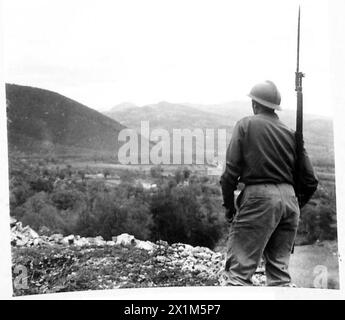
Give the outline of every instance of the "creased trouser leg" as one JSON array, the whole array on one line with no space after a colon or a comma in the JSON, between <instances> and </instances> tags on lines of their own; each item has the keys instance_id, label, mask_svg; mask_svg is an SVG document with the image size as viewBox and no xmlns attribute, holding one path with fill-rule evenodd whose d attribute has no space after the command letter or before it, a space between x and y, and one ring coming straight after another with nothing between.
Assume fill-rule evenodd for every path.
<instances>
[{"instance_id":1,"label":"creased trouser leg","mask_svg":"<svg viewBox=\"0 0 345 320\"><path fill-rule=\"evenodd\" d=\"M290 254L291 242L293 243L297 227L296 220L296 211L291 204L286 205L286 198L291 199L294 197L293 189L289 186L283 185L279 187L277 185L264 185L250 186L246 188L239 211L236 216L230 230L227 259L225 268L228 274L229 282L230 285L251 285L251 278L255 271L266 247L265 253L269 260L268 267L268 277L271 284L275 281L283 283L289 282L285 268L287 268ZM279 243L283 246L279 249Z\"/></svg>"},{"instance_id":2,"label":"creased trouser leg","mask_svg":"<svg viewBox=\"0 0 345 320\"><path fill-rule=\"evenodd\" d=\"M266 269L267 285L272 286L282 286L291 283L291 278L289 274L288 269L291 252L295 239L297 228L298 228L299 212L297 201L294 197L284 197L285 208L283 216L280 222L270 238L264 251L264 254L266 262ZM283 198L285 195L283 192Z\"/></svg>"}]
</instances>

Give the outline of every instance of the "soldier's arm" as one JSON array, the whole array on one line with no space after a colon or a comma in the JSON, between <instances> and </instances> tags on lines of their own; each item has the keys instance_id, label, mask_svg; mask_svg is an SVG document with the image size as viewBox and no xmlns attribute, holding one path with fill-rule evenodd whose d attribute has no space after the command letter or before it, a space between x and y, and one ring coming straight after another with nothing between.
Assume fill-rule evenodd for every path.
<instances>
[{"instance_id":1,"label":"soldier's arm","mask_svg":"<svg viewBox=\"0 0 345 320\"><path fill-rule=\"evenodd\" d=\"M236 189L238 182L240 176L242 171L243 159L242 147L243 129L241 123L242 122L238 122L235 127L232 134L231 140L228 147L226 154L226 164L224 172L221 177L220 183L221 183L223 198L223 206L232 212L235 212L234 199L234 192Z\"/></svg>"}]
</instances>

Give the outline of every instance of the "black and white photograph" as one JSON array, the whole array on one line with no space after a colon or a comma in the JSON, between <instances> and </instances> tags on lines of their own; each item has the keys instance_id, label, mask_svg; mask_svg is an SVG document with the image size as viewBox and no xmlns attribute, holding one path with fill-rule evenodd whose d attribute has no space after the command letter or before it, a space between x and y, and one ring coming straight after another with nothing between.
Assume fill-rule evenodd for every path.
<instances>
[{"instance_id":1,"label":"black and white photograph","mask_svg":"<svg viewBox=\"0 0 345 320\"><path fill-rule=\"evenodd\" d=\"M9 277L11 297L40 297L103 292L121 297L121 292L139 292L144 299L146 290L157 289L163 298L165 290L221 290L226 300L228 290L233 296L244 287L260 297L260 290L271 296L301 296L301 288L320 295L336 295L341 292L341 216L339 204L340 177L337 158L340 154L335 132L341 132L340 104L335 77L343 70L339 26L341 1L311 0L273 1L171 0L3 0L1 6L3 104L1 116L3 137L1 202L3 218L1 232L7 235L1 243Z\"/></svg>"}]
</instances>

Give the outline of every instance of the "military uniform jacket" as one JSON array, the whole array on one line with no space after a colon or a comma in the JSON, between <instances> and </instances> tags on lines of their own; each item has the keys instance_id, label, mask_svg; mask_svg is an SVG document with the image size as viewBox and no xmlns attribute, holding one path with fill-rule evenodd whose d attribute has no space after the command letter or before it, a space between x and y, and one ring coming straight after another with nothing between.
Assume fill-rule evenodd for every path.
<instances>
[{"instance_id":1,"label":"military uniform jacket","mask_svg":"<svg viewBox=\"0 0 345 320\"><path fill-rule=\"evenodd\" d=\"M239 181L247 185L270 183L277 184L282 183L295 184L296 148L295 132L280 121L276 113L261 113L253 116L246 117L237 122L233 131L232 137L226 153L226 166L220 182L222 187L224 203L225 208L233 208L233 194ZM303 201L302 206L308 201L317 188L318 182L313 169L309 158L305 149L303 149L303 154L301 158L302 169L301 176L303 177L301 191L303 195Z\"/></svg>"}]
</instances>

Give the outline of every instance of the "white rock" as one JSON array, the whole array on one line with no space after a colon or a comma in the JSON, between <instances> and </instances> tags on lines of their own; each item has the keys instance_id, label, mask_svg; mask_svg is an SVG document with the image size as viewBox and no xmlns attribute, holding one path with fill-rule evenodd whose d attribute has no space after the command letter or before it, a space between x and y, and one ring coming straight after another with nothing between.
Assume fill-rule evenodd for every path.
<instances>
[{"instance_id":1,"label":"white rock","mask_svg":"<svg viewBox=\"0 0 345 320\"><path fill-rule=\"evenodd\" d=\"M87 237L86 239L90 245L96 244L95 243L94 238L90 237Z\"/></svg>"},{"instance_id":2,"label":"white rock","mask_svg":"<svg viewBox=\"0 0 345 320\"><path fill-rule=\"evenodd\" d=\"M11 217L10 218L10 227L14 227L16 225L17 221L15 218Z\"/></svg>"},{"instance_id":3,"label":"white rock","mask_svg":"<svg viewBox=\"0 0 345 320\"><path fill-rule=\"evenodd\" d=\"M194 247L190 245L186 244L179 243L178 245L180 246L178 247L179 251L183 251L192 252L194 249Z\"/></svg>"},{"instance_id":4,"label":"white rock","mask_svg":"<svg viewBox=\"0 0 345 320\"><path fill-rule=\"evenodd\" d=\"M193 253L203 252L204 250L202 249L205 249L199 246L195 246L197 247L192 248Z\"/></svg>"},{"instance_id":5,"label":"white rock","mask_svg":"<svg viewBox=\"0 0 345 320\"><path fill-rule=\"evenodd\" d=\"M203 248L205 253L212 255L215 254L213 253L215 252L210 249L206 247Z\"/></svg>"},{"instance_id":6,"label":"white rock","mask_svg":"<svg viewBox=\"0 0 345 320\"><path fill-rule=\"evenodd\" d=\"M131 247L136 245L136 241L135 237L126 233L124 233L116 237L112 237L114 238L112 239L115 243L116 245L120 245L126 247Z\"/></svg>"},{"instance_id":7,"label":"white rock","mask_svg":"<svg viewBox=\"0 0 345 320\"><path fill-rule=\"evenodd\" d=\"M136 246L137 248L142 249L149 251L153 251L155 249L156 245L153 243L149 241L147 241L135 240Z\"/></svg>"},{"instance_id":8,"label":"white rock","mask_svg":"<svg viewBox=\"0 0 345 320\"><path fill-rule=\"evenodd\" d=\"M207 253L203 252L195 252L193 255L197 258L201 259L208 260L211 258L211 255Z\"/></svg>"},{"instance_id":9,"label":"white rock","mask_svg":"<svg viewBox=\"0 0 345 320\"><path fill-rule=\"evenodd\" d=\"M98 236L94 238L94 241L95 245L99 246L103 246L107 243L106 242L103 238L102 236Z\"/></svg>"},{"instance_id":10,"label":"white rock","mask_svg":"<svg viewBox=\"0 0 345 320\"><path fill-rule=\"evenodd\" d=\"M194 267L194 270L200 272L206 272L208 271L208 267L205 266L200 264L196 264Z\"/></svg>"},{"instance_id":11,"label":"white rock","mask_svg":"<svg viewBox=\"0 0 345 320\"><path fill-rule=\"evenodd\" d=\"M33 241L33 245L36 246L42 243L43 241L39 238L35 238Z\"/></svg>"},{"instance_id":12,"label":"white rock","mask_svg":"<svg viewBox=\"0 0 345 320\"><path fill-rule=\"evenodd\" d=\"M17 222L13 228L12 226L11 233L11 239L12 245L23 246L36 245L34 244L39 242L38 241L32 242L36 239L40 239L39 235L32 229L28 226L27 226L23 228L21 222Z\"/></svg>"},{"instance_id":13,"label":"white rock","mask_svg":"<svg viewBox=\"0 0 345 320\"><path fill-rule=\"evenodd\" d=\"M24 227L21 231L23 233L28 237L32 239L37 238L39 238L39 236L37 232L36 232L28 226Z\"/></svg>"},{"instance_id":14,"label":"white rock","mask_svg":"<svg viewBox=\"0 0 345 320\"><path fill-rule=\"evenodd\" d=\"M24 246L28 244L28 243L27 239L17 239L16 241L16 245L19 246Z\"/></svg>"},{"instance_id":15,"label":"white rock","mask_svg":"<svg viewBox=\"0 0 345 320\"><path fill-rule=\"evenodd\" d=\"M189 252L185 251L184 251L180 253L181 257L185 258L189 256L191 254Z\"/></svg>"},{"instance_id":16,"label":"white rock","mask_svg":"<svg viewBox=\"0 0 345 320\"><path fill-rule=\"evenodd\" d=\"M74 235L70 235L65 237L64 237L61 242L65 245L69 245L74 244Z\"/></svg>"},{"instance_id":17,"label":"white rock","mask_svg":"<svg viewBox=\"0 0 345 320\"><path fill-rule=\"evenodd\" d=\"M63 239L64 238L62 234L54 234L52 235L48 238L52 241L57 242L55 243L60 243Z\"/></svg>"},{"instance_id":18,"label":"white rock","mask_svg":"<svg viewBox=\"0 0 345 320\"><path fill-rule=\"evenodd\" d=\"M158 240L157 242L156 240L156 245L160 247L169 247L169 245L167 241L162 240Z\"/></svg>"},{"instance_id":19,"label":"white rock","mask_svg":"<svg viewBox=\"0 0 345 320\"><path fill-rule=\"evenodd\" d=\"M18 231L21 231L23 229L22 224L20 221L18 222L17 222L14 228Z\"/></svg>"},{"instance_id":20,"label":"white rock","mask_svg":"<svg viewBox=\"0 0 345 320\"><path fill-rule=\"evenodd\" d=\"M90 243L87 238L81 237L83 238L76 239L74 240L74 244L77 246L89 246L90 244Z\"/></svg>"},{"instance_id":21,"label":"white rock","mask_svg":"<svg viewBox=\"0 0 345 320\"><path fill-rule=\"evenodd\" d=\"M157 256L156 259L158 262L164 263L169 261L169 259L167 257L163 256Z\"/></svg>"}]
</instances>

